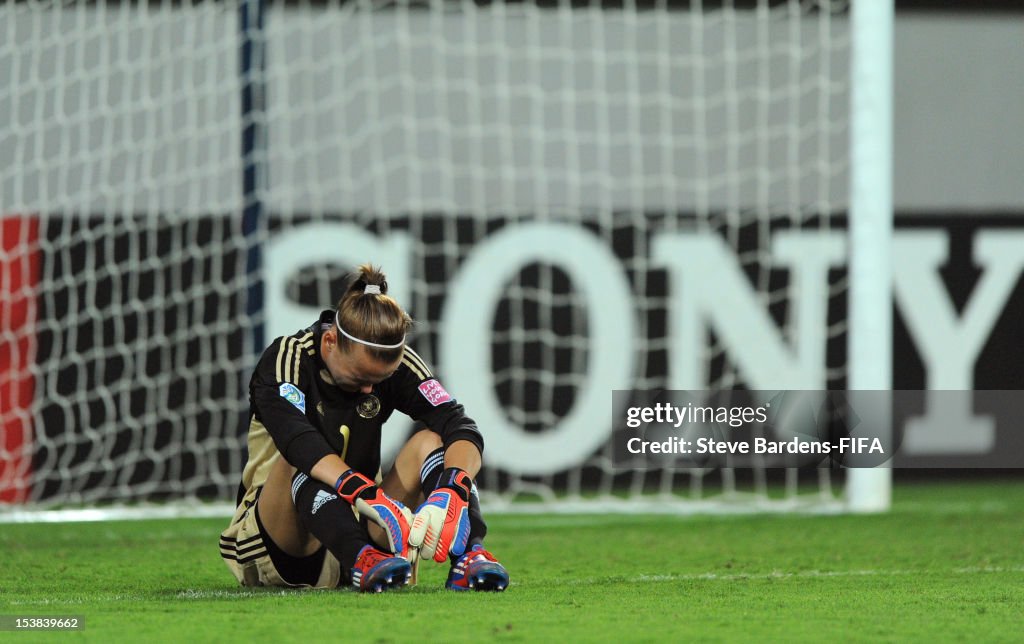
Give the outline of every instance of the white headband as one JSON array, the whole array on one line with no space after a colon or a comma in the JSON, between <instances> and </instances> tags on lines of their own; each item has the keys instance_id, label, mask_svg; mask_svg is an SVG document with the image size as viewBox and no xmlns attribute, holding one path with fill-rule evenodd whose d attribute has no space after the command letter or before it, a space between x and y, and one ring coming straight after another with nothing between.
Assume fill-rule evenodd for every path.
<instances>
[{"instance_id":1,"label":"white headband","mask_svg":"<svg viewBox=\"0 0 1024 644\"><path fill-rule=\"evenodd\" d=\"M356 337L346 332L340 324L340 318L338 312L336 312L336 325L339 331L343 336L352 341L370 347L380 349L394 349L402 347L405 342L405 335L399 343L390 345L381 344L367 341Z\"/></svg>"}]
</instances>

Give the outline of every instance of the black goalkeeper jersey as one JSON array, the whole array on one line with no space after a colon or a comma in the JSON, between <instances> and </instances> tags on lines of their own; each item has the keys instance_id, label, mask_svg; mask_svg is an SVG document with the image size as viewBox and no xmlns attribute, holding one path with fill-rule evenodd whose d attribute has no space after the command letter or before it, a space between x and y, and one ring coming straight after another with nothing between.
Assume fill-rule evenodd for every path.
<instances>
[{"instance_id":1,"label":"black goalkeeper jersey","mask_svg":"<svg viewBox=\"0 0 1024 644\"><path fill-rule=\"evenodd\" d=\"M249 458L244 471L240 494L263 485L278 454L306 474L322 458L331 453L340 455L349 466L373 480L379 470L382 424L397 410L422 423L440 436L446 447L457 440L470 440L482 450L483 441L474 421L465 415L463 407L450 397L421 358L407 346L400 365L393 375L375 386L370 394L344 391L336 385L320 355L321 335L334 324L334 311L324 311L317 322L296 334L278 338L264 351L250 382Z\"/></svg>"}]
</instances>

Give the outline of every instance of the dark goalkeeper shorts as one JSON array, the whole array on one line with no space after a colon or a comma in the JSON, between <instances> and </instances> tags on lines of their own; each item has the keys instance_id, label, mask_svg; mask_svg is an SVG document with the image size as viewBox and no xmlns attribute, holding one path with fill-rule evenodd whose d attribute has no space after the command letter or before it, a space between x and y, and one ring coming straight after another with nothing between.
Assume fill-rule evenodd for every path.
<instances>
[{"instance_id":1,"label":"dark goalkeeper shorts","mask_svg":"<svg viewBox=\"0 0 1024 644\"><path fill-rule=\"evenodd\" d=\"M220 553L226 564L242 586L264 586L336 588L341 580L341 567L337 559L325 548L308 557L293 557L280 550L266 534L257 514L256 504L261 488L254 488L248 492L238 506L230 524L220 535Z\"/></svg>"}]
</instances>

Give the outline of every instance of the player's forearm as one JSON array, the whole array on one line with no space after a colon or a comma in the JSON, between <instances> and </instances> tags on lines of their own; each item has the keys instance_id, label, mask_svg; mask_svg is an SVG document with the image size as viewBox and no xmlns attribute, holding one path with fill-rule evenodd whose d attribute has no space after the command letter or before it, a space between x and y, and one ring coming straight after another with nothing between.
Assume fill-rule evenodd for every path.
<instances>
[{"instance_id":1,"label":"player's forearm","mask_svg":"<svg viewBox=\"0 0 1024 644\"><path fill-rule=\"evenodd\" d=\"M341 475L350 469L350 468L341 457L335 454L329 454L318 461L311 469L311 474L313 478L324 483L333 488Z\"/></svg>"},{"instance_id":2,"label":"player's forearm","mask_svg":"<svg viewBox=\"0 0 1024 644\"><path fill-rule=\"evenodd\" d=\"M482 466L481 451L472 442L465 440L460 440L449 445L445 451L445 457L444 462L446 468L455 467L464 470L474 479Z\"/></svg>"}]
</instances>

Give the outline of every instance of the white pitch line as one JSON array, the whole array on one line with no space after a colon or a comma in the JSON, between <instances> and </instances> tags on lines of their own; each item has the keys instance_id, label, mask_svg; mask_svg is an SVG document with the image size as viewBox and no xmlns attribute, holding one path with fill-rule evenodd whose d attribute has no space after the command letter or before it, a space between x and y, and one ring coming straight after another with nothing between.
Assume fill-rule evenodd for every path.
<instances>
[{"instance_id":1,"label":"white pitch line","mask_svg":"<svg viewBox=\"0 0 1024 644\"><path fill-rule=\"evenodd\" d=\"M1024 573L1024 566L1012 566L1010 567L972 567L947 570L872 570L825 571L815 570L792 572L774 571L767 573L744 573L724 574L712 572L674 575L641 575L630 578L622 578L608 577L549 582L545 580L544 585L586 585L620 581L628 583L647 583L687 581L739 581L777 579L832 578L878 576L883 577L960 574ZM516 582L520 587L529 583Z\"/></svg>"},{"instance_id":2,"label":"white pitch line","mask_svg":"<svg viewBox=\"0 0 1024 644\"><path fill-rule=\"evenodd\" d=\"M297 591L308 591L314 589L268 589L259 591L243 590L197 590L191 589L180 592L176 594L176 598L189 600L196 599L248 599L257 597L280 596L286 596L294 593Z\"/></svg>"},{"instance_id":3,"label":"white pitch line","mask_svg":"<svg viewBox=\"0 0 1024 644\"><path fill-rule=\"evenodd\" d=\"M954 569L954 573L965 574L988 573L1015 572L1024 572L1024 565L1020 566L1012 566L1008 568L1004 567L994 567L990 566L982 567L966 567Z\"/></svg>"},{"instance_id":4,"label":"white pitch line","mask_svg":"<svg viewBox=\"0 0 1024 644\"><path fill-rule=\"evenodd\" d=\"M543 585L549 586L572 585L589 585L620 581L628 583L656 583L686 581L736 581L823 578L920 576L925 575L964 575L1010 573L1024 573L1024 565L1006 567L994 566L957 568L949 570L877 570L873 569L838 571L813 570L794 572L773 571L768 573L747 573L723 574L712 572L675 575L641 575L630 578L595 578L561 581L547 581L535 583L516 581L516 586ZM249 590L201 590L189 589L177 593L174 598L184 600L228 599L233 600L287 596L311 592L331 592L326 590L309 589ZM10 601L10 605L32 606L47 605L71 605L89 603L106 603L130 601L163 601L161 597L136 594L111 594L88 598L50 599L23 601Z\"/></svg>"},{"instance_id":5,"label":"white pitch line","mask_svg":"<svg viewBox=\"0 0 1024 644\"><path fill-rule=\"evenodd\" d=\"M663 575L649 576L643 575L633 578L627 581L634 582L667 581L734 581L772 579L811 578L831 578L877 576L902 576L920 574L920 571L902 570L868 570L828 571L811 570L790 573L779 571L773 571L769 573L760 573L750 574L738 573L732 574L704 573L688 575Z\"/></svg>"},{"instance_id":6,"label":"white pitch line","mask_svg":"<svg viewBox=\"0 0 1024 644\"><path fill-rule=\"evenodd\" d=\"M91 597L87 597L61 598L23 601L21 600L14 600L8 603L11 605L72 605L90 603L121 602L128 601L142 601L148 598L138 594L108 594Z\"/></svg>"}]
</instances>

